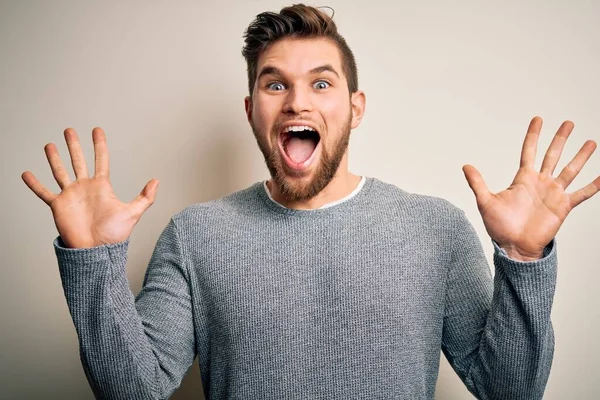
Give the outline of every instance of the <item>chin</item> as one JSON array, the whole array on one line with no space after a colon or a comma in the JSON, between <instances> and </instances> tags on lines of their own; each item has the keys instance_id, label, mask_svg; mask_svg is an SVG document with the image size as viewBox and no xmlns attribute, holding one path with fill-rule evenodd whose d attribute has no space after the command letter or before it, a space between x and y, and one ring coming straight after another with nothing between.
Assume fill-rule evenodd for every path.
<instances>
[{"instance_id":1,"label":"chin","mask_svg":"<svg viewBox=\"0 0 600 400\"><path fill-rule=\"evenodd\" d=\"M302 171L288 170L280 164L275 168L275 174L272 174L273 180L279 191L284 198L289 201L304 201L312 199L320 193L331 181L335 175L337 168L332 169L331 166L319 159L311 169Z\"/></svg>"}]
</instances>

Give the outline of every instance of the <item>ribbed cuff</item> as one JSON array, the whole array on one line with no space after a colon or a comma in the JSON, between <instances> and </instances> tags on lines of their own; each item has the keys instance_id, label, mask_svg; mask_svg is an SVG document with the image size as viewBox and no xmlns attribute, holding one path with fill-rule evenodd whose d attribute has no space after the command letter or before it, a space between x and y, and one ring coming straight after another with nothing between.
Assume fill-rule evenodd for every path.
<instances>
[{"instance_id":1,"label":"ribbed cuff","mask_svg":"<svg viewBox=\"0 0 600 400\"><path fill-rule=\"evenodd\" d=\"M556 239L553 239L544 249L542 258L531 261L523 261L515 260L509 257L504 249L502 249L493 239L492 241L494 248L494 263L496 266L500 266L508 273L526 274L545 273L556 270L557 264Z\"/></svg>"},{"instance_id":2,"label":"ribbed cuff","mask_svg":"<svg viewBox=\"0 0 600 400\"><path fill-rule=\"evenodd\" d=\"M127 253L130 237L121 242L87 248L67 248L59 235L53 242L56 255L60 264L66 264L85 265L125 257Z\"/></svg>"}]
</instances>

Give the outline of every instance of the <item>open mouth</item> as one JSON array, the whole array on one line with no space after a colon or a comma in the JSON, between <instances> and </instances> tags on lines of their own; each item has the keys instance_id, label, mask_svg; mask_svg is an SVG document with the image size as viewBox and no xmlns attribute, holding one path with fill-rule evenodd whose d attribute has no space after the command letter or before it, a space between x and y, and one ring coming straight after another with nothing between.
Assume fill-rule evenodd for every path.
<instances>
[{"instance_id":1,"label":"open mouth","mask_svg":"<svg viewBox=\"0 0 600 400\"><path fill-rule=\"evenodd\" d=\"M320 135L316 130L308 126L289 126L283 130L280 136L280 140L281 146L287 157L293 164L300 166L308 161L314 153L320 141Z\"/></svg>"}]
</instances>

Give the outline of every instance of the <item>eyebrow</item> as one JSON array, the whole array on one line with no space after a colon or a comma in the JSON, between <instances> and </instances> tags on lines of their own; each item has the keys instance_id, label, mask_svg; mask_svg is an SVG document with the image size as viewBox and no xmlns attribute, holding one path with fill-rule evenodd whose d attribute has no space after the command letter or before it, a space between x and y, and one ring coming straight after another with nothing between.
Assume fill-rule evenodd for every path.
<instances>
[{"instance_id":1,"label":"eyebrow","mask_svg":"<svg viewBox=\"0 0 600 400\"><path fill-rule=\"evenodd\" d=\"M312 69L311 71L310 69L310 74L316 74L324 72L331 72L337 76L339 79L339 75L337 72L330 64L326 64Z\"/></svg>"},{"instance_id":2,"label":"eyebrow","mask_svg":"<svg viewBox=\"0 0 600 400\"><path fill-rule=\"evenodd\" d=\"M283 75L279 69L273 66L264 66L261 70L257 77L258 81L262 76L266 75L270 75L283 76ZM324 72L330 72L336 75L340 79L339 75L335 69L329 64L324 65L320 66L314 68L309 71L310 74L316 74Z\"/></svg>"}]
</instances>

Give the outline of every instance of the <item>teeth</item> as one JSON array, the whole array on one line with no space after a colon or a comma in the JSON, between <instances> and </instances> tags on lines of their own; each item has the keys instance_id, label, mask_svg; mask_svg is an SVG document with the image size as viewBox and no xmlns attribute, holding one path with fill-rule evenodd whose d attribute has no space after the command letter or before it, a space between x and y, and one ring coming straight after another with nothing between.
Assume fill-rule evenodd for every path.
<instances>
[{"instance_id":1,"label":"teeth","mask_svg":"<svg viewBox=\"0 0 600 400\"><path fill-rule=\"evenodd\" d=\"M297 131L309 130L310 131L315 131L314 129L308 126L289 126L284 129L284 132Z\"/></svg>"}]
</instances>

